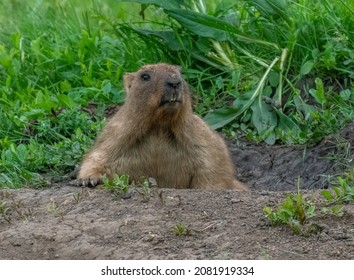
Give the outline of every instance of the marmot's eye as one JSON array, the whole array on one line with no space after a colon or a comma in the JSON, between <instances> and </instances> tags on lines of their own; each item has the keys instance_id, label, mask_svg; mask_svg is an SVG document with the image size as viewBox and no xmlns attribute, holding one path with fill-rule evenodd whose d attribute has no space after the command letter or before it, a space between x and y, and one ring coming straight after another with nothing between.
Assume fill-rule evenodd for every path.
<instances>
[{"instance_id":1,"label":"marmot's eye","mask_svg":"<svg viewBox=\"0 0 354 280\"><path fill-rule=\"evenodd\" d=\"M151 75L145 73L141 75L141 80L145 81L149 81L151 77L149 76Z\"/></svg>"}]
</instances>

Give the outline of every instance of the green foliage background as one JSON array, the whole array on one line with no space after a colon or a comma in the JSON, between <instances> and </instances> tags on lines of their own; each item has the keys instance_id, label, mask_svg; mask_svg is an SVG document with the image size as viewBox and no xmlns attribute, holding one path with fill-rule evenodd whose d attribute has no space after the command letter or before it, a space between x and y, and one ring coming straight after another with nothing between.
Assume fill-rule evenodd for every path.
<instances>
[{"instance_id":1,"label":"green foliage background","mask_svg":"<svg viewBox=\"0 0 354 280\"><path fill-rule=\"evenodd\" d=\"M61 176L73 170L105 122L103 114L107 104L121 104L124 100L122 77L124 72L134 71L146 63L166 62L181 65L185 76L195 93L195 109L214 129L221 129L228 136L244 135L252 141L263 141L273 145L276 141L288 144L299 143L313 143L341 128L345 123L354 119L353 71L354 67L353 29L354 23L354 3L349 0L296 0L245 0L239 1L145 0L119 1L107 0L79 1L31 0L27 1L3 0L0 7L0 187L43 186L47 185L46 174ZM89 106L95 106L96 114L89 114Z\"/></svg>"}]
</instances>

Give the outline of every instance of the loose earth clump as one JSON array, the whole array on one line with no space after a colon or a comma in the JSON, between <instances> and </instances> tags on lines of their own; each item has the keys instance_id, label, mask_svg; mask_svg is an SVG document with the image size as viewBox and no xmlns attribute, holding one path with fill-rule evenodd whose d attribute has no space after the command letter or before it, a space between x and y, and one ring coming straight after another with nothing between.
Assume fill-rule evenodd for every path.
<instances>
[{"instance_id":1,"label":"loose earth clump","mask_svg":"<svg viewBox=\"0 0 354 280\"><path fill-rule=\"evenodd\" d=\"M270 146L242 141L229 143L238 178L250 186L251 192L243 192L232 190L151 189L147 199L138 188L130 188L131 195L123 199L102 188L91 189L72 187L67 183L54 184L51 188L43 190L26 189L16 190L0 190L0 201L4 202L0 208L0 259L354 259L354 203L344 204L344 214L341 218L333 215L318 215L310 221L316 226L316 232L308 236L298 235L286 226L271 227L262 212L264 206L276 207L284 198L285 193L297 191L298 177L304 195L316 201L321 197L320 189L326 187L328 178L337 176L344 169L344 165L339 164L344 158L349 165L353 163L354 124L349 124L339 135L328 137L318 144L311 147L297 146Z\"/></svg>"}]
</instances>

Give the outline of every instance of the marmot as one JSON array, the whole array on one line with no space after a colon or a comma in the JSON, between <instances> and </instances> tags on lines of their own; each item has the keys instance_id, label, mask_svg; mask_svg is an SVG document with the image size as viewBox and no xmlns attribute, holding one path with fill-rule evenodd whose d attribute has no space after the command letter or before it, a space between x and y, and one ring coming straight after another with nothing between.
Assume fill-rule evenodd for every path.
<instances>
[{"instance_id":1,"label":"marmot","mask_svg":"<svg viewBox=\"0 0 354 280\"><path fill-rule=\"evenodd\" d=\"M94 186L98 184L105 173L110 179L116 174L120 175L127 174L131 181L139 181L142 177L155 179L159 187L170 188L224 189L231 188L246 189L245 185L235 179L233 173L233 166L225 143L217 133L212 131L202 119L192 112L192 98L186 82L181 76L180 67L167 64L160 63L152 65L145 65L137 72L124 74L124 84L126 92L126 102L115 115L110 119L97 139L92 149L84 158L78 176L79 184L86 186Z\"/></svg>"}]
</instances>

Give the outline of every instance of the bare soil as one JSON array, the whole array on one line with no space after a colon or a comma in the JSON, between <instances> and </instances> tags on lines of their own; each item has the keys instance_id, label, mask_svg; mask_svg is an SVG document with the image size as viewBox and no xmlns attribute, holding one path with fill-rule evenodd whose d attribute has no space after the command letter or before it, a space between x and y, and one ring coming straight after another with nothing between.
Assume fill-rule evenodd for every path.
<instances>
[{"instance_id":1,"label":"bare soil","mask_svg":"<svg viewBox=\"0 0 354 280\"><path fill-rule=\"evenodd\" d=\"M307 236L295 234L288 226L271 227L263 213L263 206L276 207L284 198L286 193L297 191L298 176L301 178L301 187L306 196L319 203L321 199L320 190L327 187L328 179L342 172L346 164L353 162L354 132L354 124L349 124L339 135L328 137L318 144L311 147L299 146L270 146L242 141L229 143L239 178L250 186L251 192L242 192L229 190L221 191L161 189L152 189L150 193L144 195L140 189L131 188L129 196L123 199L102 188L91 189L74 187L66 183L53 183L53 187L43 190L25 189L0 191L0 200L6 203L8 210L0 215L0 259L354 259L354 203L344 205L344 216L325 215L320 212L308 222L316 228L315 232ZM176 225L182 226L183 232L179 236L176 232Z\"/></svg>"}]
</instances>

